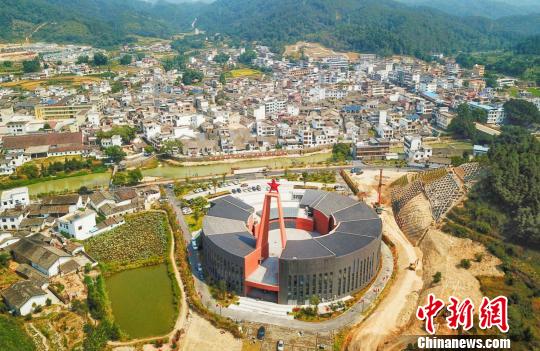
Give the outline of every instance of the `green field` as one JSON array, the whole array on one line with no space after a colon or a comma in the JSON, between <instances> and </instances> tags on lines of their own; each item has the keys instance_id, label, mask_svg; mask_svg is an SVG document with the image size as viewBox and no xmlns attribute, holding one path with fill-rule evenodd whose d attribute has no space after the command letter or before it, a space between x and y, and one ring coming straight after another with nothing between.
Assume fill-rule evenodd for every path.
<instances>
[{"instance_id":1,"label":"green field","mask_svg":"<svg viewBox=\"0 0 540 351\"><path fill-rule=\"evenodd\" d=\"M21 324L14 318L4 315L0 315L0 350L5 351L32 351L36 349L30 337L24 331Z\"/></svg>"},{"instance_id":2,"label":"green field","mask_svg":"<svg viewBox=\"0 0 540 351\"><path fill-rule=\"evenodd\" d=\"M157 212L142 212L132 215L125 216L126 223L108 232L99 235L88 240L85 244L85 248L90 255L98 260L108 270L113 272L121 270L164 262L169 232L165 214Z\"/></svg>"},{"instance_id":3,"label":"green field","mask_svg":"<svg viewBox=\"0 0 540 351\"><path fill-rule=\"evenodd\" d=\"M131 338L140 338L163 335L171 331L174 324L176 313L173 302L173 293L171 287L171 282L167 273L167 268L165 264L159 264L120 272L106 278L106 285L115 321L123 332Z\"/></svg>"}]
</instances>

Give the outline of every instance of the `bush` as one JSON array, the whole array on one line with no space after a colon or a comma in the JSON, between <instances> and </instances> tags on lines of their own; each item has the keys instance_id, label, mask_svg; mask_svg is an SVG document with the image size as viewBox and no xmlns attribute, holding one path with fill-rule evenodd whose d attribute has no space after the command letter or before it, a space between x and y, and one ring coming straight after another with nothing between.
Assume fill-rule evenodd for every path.
<instances>
[{"instance_id":1,"label":"bush","mask_svg":"<svg viewBox=\"0 0 540 351\"><path fill-rule=\"evenodd\" d=\"M433 278L433 283L435 284L440 282L442 277L442 273L438 271L439 272L437 272L432 276Z\"/></svg>"},{"instance_id":2,"label":"bush","mask_svg":"<svg viewBox=\"0 0 540 351\"><path fill-rule=\"evenodd\" d=\"M467 269L469 269L471 267L471 263L469 259L462 259L460 262L459 266L462 268Z\"/></svg>"}]
</instances>

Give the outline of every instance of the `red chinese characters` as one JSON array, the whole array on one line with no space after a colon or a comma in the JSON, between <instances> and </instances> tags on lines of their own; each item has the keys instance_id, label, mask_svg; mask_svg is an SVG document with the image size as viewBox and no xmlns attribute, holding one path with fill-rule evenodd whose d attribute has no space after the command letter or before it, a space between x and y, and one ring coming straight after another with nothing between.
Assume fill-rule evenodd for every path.
<instances>
[{"instance_id":1,"label":"red chinese characters","mask_svg":"<svg viewBox=\"0 0 540 351\"><path fill-rule=\"evenodd\" d=\"M491 300L487 297L483 297L481 305L479 311L479 327L482 329L488 329L493 327L497 327L500 331L505 333L509 330L507 310L508 302L507 298L503 296L499 296Z\"/></svg>"},{"instance_id":2,"label":"red chinese characters","mask_svg":"<svg viewBox=\"0 0 540 351\"><path fill-rule=\"evenodd\" d=\"M506 333L509 329L507 309L508 305L507 297L499 296L492 299L484 297L478 312L479 322L480 329L489 329L496 326L502 332ZM461 326L464 331L470 330L474 324L474 315L475 309L474 304L470 298L467 298L462 301L455 297L451 296L449 302L446 306L448 313L446 320L448 328L456 330ZM420 320L425 321L425 330L430 334L435 334L435 319L439 313L445 306L444 301L435 297L433 294L429 294L427 304L423 306L419 306L416 313L416 317Z\"/></svg>"},{"instance_id":3,"label":"red chinese characters","mask_svg":"<svg viewBox=\"0 0 540 351\"><path fill-rule=\"evenodd\" d=\"M434 319L437 315L445 306L444 301L436 298L433 294L428 294L428 303L424 306L419 306L417 310L416 315L419 320L425 320L425 327L426 331L430 334L434 334L435 332Z\"/></svg>"},{"instance_id":4,"label":"red chinese characters","mask_svg":"<svg viewBox=\"0 0 540 351\"><path fill-rule=\"evenodd\" d=\"M470 329L473 327L473 323L474 305L471 299L467 298L461 302L455 297L451 296L449 299L451 303L446 307L450 314L446 319L447 321L447 326L451 329L458 329L459 326L462 326L465 331Z\"/></svg>"}]
</instances>

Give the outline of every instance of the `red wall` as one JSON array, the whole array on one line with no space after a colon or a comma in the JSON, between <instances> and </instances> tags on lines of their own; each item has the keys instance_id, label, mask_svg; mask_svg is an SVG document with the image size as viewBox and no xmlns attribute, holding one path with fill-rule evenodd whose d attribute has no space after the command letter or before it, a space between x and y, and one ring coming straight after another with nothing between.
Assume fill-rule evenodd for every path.
<instances>
[{"instance_id":1,"label":"red wall","mask_svg":"<svg viewBox=\"0 0 540 351\"><path fill-rule=\"evenodd\" d=\"M245 276L246 278L257 269L261 255L261 253L259 249L255 249L255 250L244 258L245 262Z\"/></svg>"},{"instance_id":2,"label":"red wall","mask_svg":"<svg viewBox=\"0 0 540 351\"><path fill-rule=\"evenodd\" d=\"M313 220L306 218L297 218L296 221L296 229L304 230L309 231L313 231L314 229L314 225Z\"/></svg>"},{"instance_id":3,"label":"red wall","mask_svg":"<svg viewBox=\"0 0 540 351\"><path fill-rule=\"evenodd\" d=\"M329 218L327 217L322 213L317 210L313 210L313 216L315 224L314 229L318 232L323 235L327 234L329 231Z\"/></svg>"}]
</instances>

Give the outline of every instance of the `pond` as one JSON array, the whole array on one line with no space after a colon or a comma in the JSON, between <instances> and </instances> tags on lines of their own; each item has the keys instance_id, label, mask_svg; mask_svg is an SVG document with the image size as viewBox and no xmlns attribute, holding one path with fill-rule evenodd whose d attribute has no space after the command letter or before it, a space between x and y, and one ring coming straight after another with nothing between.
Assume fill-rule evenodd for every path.
<instances>
[{"instance_id":1,"label":"pond","mask_svg":"<svg viewBox=\"0 0 540 351\"><path fill-rule=\"evenodd\" d=\"M167 268L165 264L145 267L119 272L105 279L115 321L124 332L131 338L141 338L164 335L171 331L174 325L177 313L174 309L171 282L167 272Z\"/></svg>"}]
</instances>

